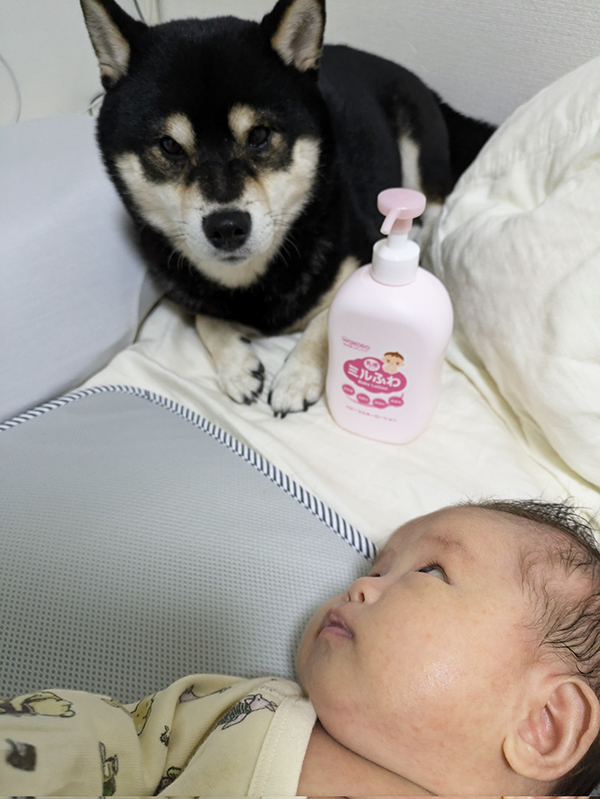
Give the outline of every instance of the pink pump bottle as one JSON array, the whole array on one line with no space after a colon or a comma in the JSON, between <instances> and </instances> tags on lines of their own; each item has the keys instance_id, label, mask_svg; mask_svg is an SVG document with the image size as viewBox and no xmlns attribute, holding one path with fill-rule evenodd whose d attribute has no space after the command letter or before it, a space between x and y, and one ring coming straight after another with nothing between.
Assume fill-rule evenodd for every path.
<instances>
[{"instance_id":1,"label":"pink pump bottle","mask_svg":"<svg viewBox=\"0 0 600 799\"><path fill-rule=\"evenodd\" d=\"M329 361L326 385L327 402L334 420L345 429L369 438L391 443L408 443L420 435L430 422L439 398L443 360L452 330L453 316L451 301L445 287L433 274L419 267L420 246L407 238L413 219L422 215L427 200L421 192L405 189L389 189L378 194L378 209L386 217L380 232L388 236L374 245L372 263L359 269L344 282L333 299L328 320Z\"/></svg>"}]
</instances>

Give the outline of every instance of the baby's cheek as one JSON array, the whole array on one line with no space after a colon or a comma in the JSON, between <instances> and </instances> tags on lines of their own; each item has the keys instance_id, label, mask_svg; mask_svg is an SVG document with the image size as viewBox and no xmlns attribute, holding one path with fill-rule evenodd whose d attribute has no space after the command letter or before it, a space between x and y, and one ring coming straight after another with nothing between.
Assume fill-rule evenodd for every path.
<instances>
[{"instance_id":1,"label":"baby's cheek","mask_svg":"<svg viewBox=\"0 0 600 799\"><path fill-rule=\"evenodd\" d=\"M330 608L340 603L343 599L343 595L338 595L325 603L313 616L308 623L305 629L298 649L296 661L297 670L301 684L306 688L305 681L307 665L311 654L315 646L318 634L325 615Z\"/></svg>"},{"instance_id":2,"label":"baby's cheek","mask_svg":"<svg viewBox=\"0 0 600 799\"><path fill-rule=\"evenodd\" d=\"M308 660L310 644L309 643L309 637L311 624L309 624L305 630L300 642L296 656L296 669L300 683L305 690L307 688L305 680L306 680L307 660Z\"/></svg>"}]
</instances>

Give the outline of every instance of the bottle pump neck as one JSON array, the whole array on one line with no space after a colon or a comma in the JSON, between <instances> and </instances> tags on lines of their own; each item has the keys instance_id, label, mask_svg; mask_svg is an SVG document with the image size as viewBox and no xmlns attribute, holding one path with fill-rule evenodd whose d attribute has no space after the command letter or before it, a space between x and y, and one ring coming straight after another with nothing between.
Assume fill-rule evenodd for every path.
<instances>
[{"instance_id":1,"label":"bottle pump neck","mask_svg":"<svg viewBox=\"0 0 600 799\"><path fill-rule=\"evenodd\" d=\"M419 246L408 238L413 219L421 215L425 209L426 199L422 193L407 189L389 189L378 194L378 209L386 217L380 231L388 237L379 241L373 247L373 257L371 267L371 273L374 279L387 285L404 285L412 282L416 278L420 252Z\"/></svg>"}]
</instances>

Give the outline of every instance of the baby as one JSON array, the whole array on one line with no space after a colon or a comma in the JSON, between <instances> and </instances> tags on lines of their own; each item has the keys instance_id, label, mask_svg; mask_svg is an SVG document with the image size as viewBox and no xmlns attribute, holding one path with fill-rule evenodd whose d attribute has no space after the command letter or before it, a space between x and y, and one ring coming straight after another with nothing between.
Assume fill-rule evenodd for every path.
<instances>
[{"instance_id":1,"label":"baby","mask_svg":"<svg viewBox=\"0 0 600 799\"><path fill-rule=\"evenodd\" d=\"M396 374L404 364L404 358L399 352L385 352L383 359L384 365L382 367L384 371L390 374Z\"/></svg>"},{"instance_id":2,"label":"baby","mask_svg":"<svg viewBox=\"0 0 600 799\"><path fill-rule=\"evenodd\" d=\"M408 522L393 534L368 573L318 610L306 628L297 656L300 686L278 678L241 679L205 675L186 678L134 705L124 706L111 699L73 691L44 691L0 703L0 793L16 795L153 795L411 795L586 795L600 780L600 554L589 526L567 506L528 501L488 503L447 508Z\"/></svg>"}]
</instances>

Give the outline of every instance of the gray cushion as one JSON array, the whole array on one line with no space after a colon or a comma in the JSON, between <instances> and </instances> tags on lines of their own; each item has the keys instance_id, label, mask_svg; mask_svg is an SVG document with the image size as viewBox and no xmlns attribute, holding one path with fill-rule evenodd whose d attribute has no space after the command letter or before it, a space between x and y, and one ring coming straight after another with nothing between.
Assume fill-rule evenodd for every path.
<instances>
[{"instance_id":1,"label":"gray cushion","mask_svg":"<svg viewBox=\"0 0 600 799\"><path fill-rule=\"evenodd\" d=\"M160 295L149 280L128 217L103 168L94 137L94 120L87 116L73 115L36 120L0 127L0 340L4 344L0 359L0 421L81 384L134 339L139 323Z\"/></svg>"},{"instance_id":2,"label":"gray cushion","mask_svg":"<svg viewBox=\"0 0 600 799\"><path fill-rule=\"evenodd\" d=\"M320 604L365 572L375 547L311 495L255 453L193 413L140 389L90 389L1 426L0 439L0 694L15 695L25 691L59 686L107 693L130 702L190 672L216 672L250 676L270 673L294 679L294 655L305 621Z\"/></svg>"}]
</instances>

